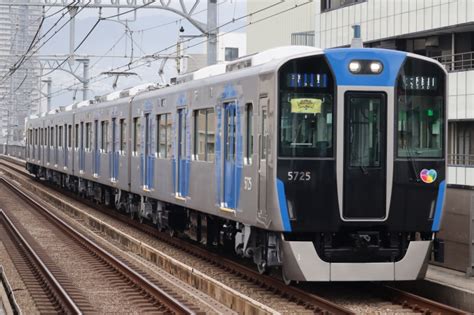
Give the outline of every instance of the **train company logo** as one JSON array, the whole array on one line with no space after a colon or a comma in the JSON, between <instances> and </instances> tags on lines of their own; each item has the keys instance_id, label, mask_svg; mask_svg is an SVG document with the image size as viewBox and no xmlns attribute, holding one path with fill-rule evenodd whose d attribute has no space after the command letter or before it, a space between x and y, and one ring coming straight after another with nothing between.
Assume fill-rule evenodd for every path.
<instances>
[{"instance_id":1,"label":"train company logo","mask_svg":"<svg viewBox=\"0 0 474 315\"><path fill-rule=\"evenodd\" d=\"M429 169L422 169L420 173L420 177L422 181L429 184L434 182L435 181L437 177L437 173L436 170L432 169L428 170Z\"/></svg>"}]
</instances>

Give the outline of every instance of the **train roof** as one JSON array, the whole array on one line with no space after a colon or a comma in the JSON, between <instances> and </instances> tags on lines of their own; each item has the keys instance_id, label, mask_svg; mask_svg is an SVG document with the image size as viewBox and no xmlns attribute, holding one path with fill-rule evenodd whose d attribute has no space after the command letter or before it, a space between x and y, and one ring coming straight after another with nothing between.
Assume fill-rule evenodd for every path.
<instances>
[{"instance_id":1,"label":"train roof","mask_svg":"<svg viewBox=\"0 0 474 315\"><path fill-rule=\"evenodd\" d=\"M189 73L184 74L172 79L173 84L164 86L153 83L148 83L96 97L93 99L83 101L53 110L45 114L39 115L42 117L53 115L66 111L70 111L94 105L100 105L105 104L125 98L137 96L146 91L159 90L166 88L178 87L179 85L197 80L208 79L239 70L251 68L255 69L264 67L269 70L274 69L279 65L289 59L317 54L325 54L328 58L333 60L342 59L349 54L384 57L388 59L393 58L400 60L408 56L413 58L422 59L439 65L446 72L440 63L433 59L427 57L401 51L391 50L379 48L335 48L323 49L307 46L282 46L239 58L233 61L218 64L205 67ZM34 119L39 117L31 115L28 119Z\"/></svg>"}]
</instances>

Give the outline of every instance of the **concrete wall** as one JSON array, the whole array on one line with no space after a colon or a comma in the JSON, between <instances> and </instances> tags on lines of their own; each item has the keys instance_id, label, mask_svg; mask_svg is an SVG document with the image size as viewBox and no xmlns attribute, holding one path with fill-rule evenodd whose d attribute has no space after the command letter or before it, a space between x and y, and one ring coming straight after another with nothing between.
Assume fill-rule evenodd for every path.
<instances>
[{"instance_id":1,"label":"concrete wall","mask_svg":"<svg viewBox=\"0 0 474 315\"><path fill-rule=\"evenodd\" d=\"M445 241L445 261L442 266L465 272L471 267L469 258L472 254L471 250L473 245L471 241L470 223L472 222L474 210L474 190L461 189L457 188L448 188L443 217L442 226L438 236Z\"/></svg>"}]
</instances>

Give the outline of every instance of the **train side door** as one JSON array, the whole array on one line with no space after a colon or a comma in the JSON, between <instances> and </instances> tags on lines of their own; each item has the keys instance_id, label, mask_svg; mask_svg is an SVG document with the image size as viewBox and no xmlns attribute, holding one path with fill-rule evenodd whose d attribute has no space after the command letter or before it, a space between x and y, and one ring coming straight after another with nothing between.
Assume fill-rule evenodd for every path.
<instances>
[{"instance_id":1,"label":"train side door","mask_svg":"<svg viewBox=\"0 0 474 315\"><path fill-rule=\"evenodd\" d=\"M64 152L64 167L68 168L68 161L69 156L68 144L69 146L68 139L68 125L66 124L64 124L64 140L63 144Z\"/></svg>"},{"instance_id":2,"label":"train side door","mask_svg":"<svg viewBox=\"0 0 474 315\"><path fill-rule=\"evenodd\" d=\"M112 146L110 164L110 175L111 181L116 181L118 177L118 170L119 156L118 145L117 126L117 122L115 117L113 118L112 119L112 140L111 142Z\"/></svg>"},{"instance_id":3,"label":"train side door","mask_svg":"<svg viewBox=\"0 0 474 315\"><path fill-rule=\"evenodd\" d=\"M176 141L177 145L176 171L175 192L177 197L185 197L185 180L186 176L185 172L186 168L186 122L186 109L182 109L178 109L177 118L177 137Z\"/></svg>"},{"instance_id":4,"label":"train side door","mask_svg":"<svg viewBox=\"0 0 474 315\"><path fill-rule=\"evenodd\" d=\"M344 169L343 216L347 219L381 219L385 217L386 213L386 128L387 120L386 95L382 93L347 92L345 96L345 107L344 111L345 120L344 143Z\"/></svg>"},{"instance_id":5,"label":"train side door","mask_svg":"<svg viewBox=\"0 0 474 315\"><path fill-rule=\"evenodd\" d=\"M240 188L236 182L236 146L237 142L236 133L236 118L236 113L237 107L235 102L231 102L223 104L223 134L221 142L223 145L223 150L221 151L222 157L223 176L221 182L221 206L231 209L235 209L237 205L237 190Z\"/></svg>"},{"instance_id":6,"label":"train side door","mask_svg":"<svg viewBox=\"0 0 474 315\"><path fill-rule=\"evenodd\" d=\"M79 137L80 141L79 152L79 170L80 172L84 172L85 157L84 142L84 122L80 122L80 133Z\"/></svg>"},{"instance_id":7,"label":"train side door","mask_svg":"<svg viewBox=\"0 0 474 315\"><path fill-rule=\"evenodd\" d=\"M258 214L261 219L265 219L266 215L267 199L267 192L266 187L267 175L266 177L267 169L267 153L268 126L267 120L268 108L268 99L269 98L265 97L260 99L259 104L260 111L260 115L259 144L259 169L258 198Z\"/></svg>"},{"instance_id":8,"label":"train side door","mask_svg":"<svg viewBox=\"0 0 474 315\"><path fill-rule=\"evenodd\" d=\"M97 177L100 171L100 161L99 142L99 121L95 119L94 124L94 148L93 159L94 159L93 163L94 167L93 174Z\"/></svg>"},{"instance_id":9,"label":"train side door","mask_svg":"<svg viewBox=\"0 0 474 315\"><path fill-rule=\"evenodd\" d=\"M144 180L144 190L148 190L152 188L153 184L152 179L153 181L153 157L151 153L152 151L151 145L152 143L152 129L151 131L152 125L151 119L149 113L145 113L144 136L144 141L145 139L144 148L144 165L142 177Z\"/></svg>"}]
</instances>

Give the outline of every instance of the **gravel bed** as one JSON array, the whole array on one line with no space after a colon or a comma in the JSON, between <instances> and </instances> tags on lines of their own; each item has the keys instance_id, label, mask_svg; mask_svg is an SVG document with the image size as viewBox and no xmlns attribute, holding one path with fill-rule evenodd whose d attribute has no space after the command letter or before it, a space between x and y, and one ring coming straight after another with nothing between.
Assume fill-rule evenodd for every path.
<instances>
[{"instance_id":1,"label":"gravel bed","mask_svg":"<svg viewBox=\"0 0 474 315\"><path fill-rule=\"evenodd\" d=\"M24 201L20 199L14 199L9 191L5 189L0 189L0 208L7 209L10 216L14 216L25 228L27 227L29 233L48 254L50 259L62 270L89 301L100 313L119 313L138 314L134 306L133 302L128 299L126 290L111 286L109 277L114 275L95 271L101 269L101 262L96 262L94 258L86 253L77 245L68 240L66 236L60 232L48 222L39 214L35 214L29 210L30 206Z\"/></svg>"},{"instance_id":2,"label":"gravel bed","mask_svg":"<svg viewBox=\"0 0 474 315\"><path fill-rule=\"evenodd\" d=\"M184 252L147 234L127 225L119 220L91 208L48 187L42 186L41 188L56 196L61 198L62 200L79 208L83 211L107 223L115 228L132 237L137 239L161 252L174 258L197 270L235 290L281 313L306 314L312 314L312 312L294 302L282 297L276 295L270 291L259 287L253 283L231 274L221 269L211 265L206 261ZM90 229L92 228L85 222L80 222ZM60 217L68 217L68 215L62 213ZM112 239L106 238L118 245L120 245Z\"/></svg>"},{"instance_id":3,"label":"gravel bed","mask_svg":"<svg viewBox=\"0 0 474 315\"><path fill-rule=\"evenodd\" d=\"M24 314L39 314L34 302L30 294L26 288L21 278L21 277L10 258L6 249L2 241L0 239L0 265L2 265L6 276L13 292L18 305Z\"/></svg>"}]
</instances>

